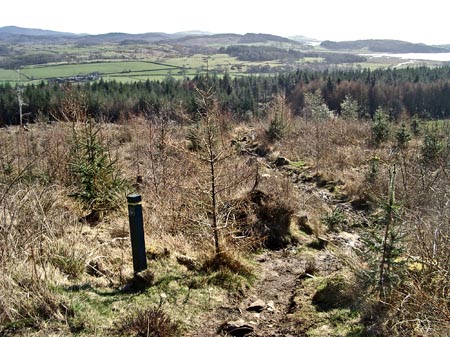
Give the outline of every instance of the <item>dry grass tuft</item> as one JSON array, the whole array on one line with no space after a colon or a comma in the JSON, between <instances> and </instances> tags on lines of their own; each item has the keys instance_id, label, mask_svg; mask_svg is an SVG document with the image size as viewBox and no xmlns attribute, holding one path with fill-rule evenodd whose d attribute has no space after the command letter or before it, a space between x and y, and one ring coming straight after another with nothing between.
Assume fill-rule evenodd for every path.
<instances>
[{"instance_id":1,"label":"dry grass tuft","mask_svg":"<svg viewBox=\"0 0 450 337\"><path fill-rule=\"evenodd\" d=\"M155 337L177 337L180 335L181 331L178 323L173 321L161 308L147 308L149 309L138 310L137 312L127 316L115 324L117 326L110 331L113 336L118 336Z\"/></svg>"}]
</instances>

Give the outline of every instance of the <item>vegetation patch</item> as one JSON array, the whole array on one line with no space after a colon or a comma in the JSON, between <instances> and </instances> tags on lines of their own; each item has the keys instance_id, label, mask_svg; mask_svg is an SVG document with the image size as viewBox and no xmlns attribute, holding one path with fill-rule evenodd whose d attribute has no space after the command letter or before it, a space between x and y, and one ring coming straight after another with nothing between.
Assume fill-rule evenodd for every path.
<instances>
[{"instance_id":1,"label":"vegetation patch","mask_svg":"<svg viewBox=\"0 0 450 337\"><path fill-rule=\"evenodd\" d=\"M319 311L328 311L339 308L352 308L356 302L358 294L355 290L355 285L341 275L336 275L336 276L327 278L322 281L312 299L312 302Z\"/></svg>"},{"instance_id":2,"label":"vegetation patch","mask_svg":"<svg viewBox=\"0 0 450 337\"><path fill-rule=\"evenodd\" d=\"M251 284L254 280L254 273L252 269L228 253L223 252L205 260L203 264L203 270L207 273L206 278L207 282L214 285L219 286L234 293L243 294L245 291Z\"/></svg>"},{"instance_id":3,"label":"vegetation patch","mask_svg":"<svg viewBox=\"0 0 450 337\"><path fill-rule=\"evenodd\" d=\"M117 336L126 336L130 335L142 337L176 337L180 335L181 331L179 324L171 319L169 315L160 308L149 308L139 310L135 313L123 318L120 322L115 323L116 327L111 330L112 335Z\"/></svg>"}]
</instances>

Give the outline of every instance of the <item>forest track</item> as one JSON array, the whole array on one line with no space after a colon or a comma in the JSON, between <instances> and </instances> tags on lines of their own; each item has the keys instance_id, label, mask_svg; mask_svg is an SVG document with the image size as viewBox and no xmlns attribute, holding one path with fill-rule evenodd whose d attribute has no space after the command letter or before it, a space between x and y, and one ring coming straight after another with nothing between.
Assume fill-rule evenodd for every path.
<instances>
[{"instance_id":1,"label":"forest track","mask_svg":"<svg viewBox=\"0 0 450 337\"><path fill-rule=\"evenodd\" d=\"M315 290L310 285L304 286L305 280L318 277L325 278L344 268L341 262L330 250L323 247L307 248L307 242L295 244L280 250L265 250L254 257L257 280L251 289L239 298L228 296L221 305L204 317L203 324L194 332L188 335L192 337L226 336L273 337L306 336L307 331L313 326L318 324L315 318L298 318L302 306L311 306L312 300ZM331 207L340 204L348 206L347 210L352 208L341 200L335 198L326 186L319 187L315 180L303 179L297 174L283 167L277 167L271 166L271 171L289 178L295 188L311 193L323 203ZM330 235L330 240L340 246L350 247L349 240L359 240L358 235L342 232ZM316 238L311 234L311 242Z\"/></svg>"},{"instance_id":2,"label":"forest track","mask_svg":"<svg viewBox=\"0 0 450 337\"><path fill-rule=\"evenodd\" d=\"M296 310L298 305L294 299L304 279L313 278L317 275L326 276L341 268L341 264L337 258L327 250L318 251L312 260L310 255L304 255L299 253L296 246L277 251L265 251L255 256L259 278L251 289L240 299L230 297L219 307L210 313L204 320L204 324L194 333L188 336L250 336L267 337L302 336L301 332L308 331L297 319L291 316Z\"/></svg>"}]
</instances>

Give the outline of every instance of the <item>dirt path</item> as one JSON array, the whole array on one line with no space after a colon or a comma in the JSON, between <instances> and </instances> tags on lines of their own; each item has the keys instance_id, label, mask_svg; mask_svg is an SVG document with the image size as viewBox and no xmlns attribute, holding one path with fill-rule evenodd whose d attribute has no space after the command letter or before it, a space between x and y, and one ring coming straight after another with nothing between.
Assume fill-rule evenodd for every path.
<instances>
[{"instance_id":1,"label":"dirt path","mask_svg":"<svg viewBox=\"0 0 450 337\"><path fill-rule=\"evenodd\" d=\"M342 268L341 261L328 250L324 249L307 247L307 241L278 251L265 251L255 257L258 279L252 288L241 298L227 297L221 306L214 310L205 317L203 325L193 333L189 334L190 337L199 336L205 337L212 336L244 336L273 337L306 336L306 332L317 323L316 317L303 318L299 313L303 310L302 306L312 306L312 300L316 289L310 287L308 281L318 277L326 277ZM290 178L294 187L315 196L322 203L332 207L338 203L346 207L340 200L335 199L325 185L319 187L317 181L310 179L305 179L298 174L283 167L278 168L272 167L272 171ZM330 235L329 239L336 244L346 249L354 243L350 240L359 240L353 234L343 232ZM311 242L316 239L311 234Z\"/></svg>"},{"instance_id":2,"label":"dirt path","mask_svg":"<svg viewBox=\"0 0 450 337\"><path fill-rule=\"evenodd\" d=\"M223 305L212 312L206 317L203 325L194 333L189 336L222 336L226 335L235 336L257 336L262 337L301 336L300 332L305 329L299 325L299 321L290 316L296 309L296 303L294 299L305 278L314 277L310 272L324 276L337 270L341 266L337 258L327 251L318 251L313 260L310 255L299 254L295 246L290 248L278 251L266 251L255 257L255 261L258 263L259 279L251 290L247 293L245 297L238 300L228 299Z\"/></svg>"}]
</instances>

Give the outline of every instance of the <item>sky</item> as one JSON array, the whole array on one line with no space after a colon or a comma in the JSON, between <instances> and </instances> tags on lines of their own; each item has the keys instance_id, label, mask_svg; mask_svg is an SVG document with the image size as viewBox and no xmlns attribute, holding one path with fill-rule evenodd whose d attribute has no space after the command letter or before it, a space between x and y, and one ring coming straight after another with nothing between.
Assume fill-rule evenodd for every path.
<instances>
[{"instance_id":1,"label":"sky","mask_svg":"<svg viewBox=\"0 0 450 337\"><path fill-rule=\"evenodd\" d=\"M2 2L0 13L0 27L13 25L28 28L37 28L76 33L98 34L112 32L136 33L157 32L173 33L183 31L199 30L214 33L265 33L283 36L302 35L320 40L343 41L361 39L397 39L416 43L437 44L450 44L450 28L446 0L374 0L370 1L362 0L262 0L256 1L234 0L221 1L205 0L105 0L16 0Z\"/></svg>"}]
</instances>

